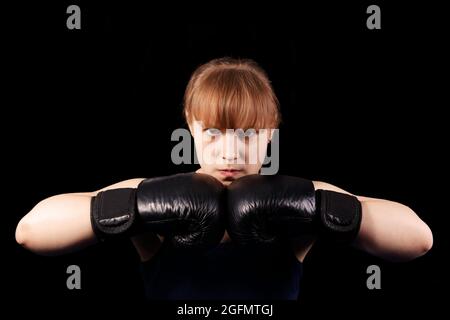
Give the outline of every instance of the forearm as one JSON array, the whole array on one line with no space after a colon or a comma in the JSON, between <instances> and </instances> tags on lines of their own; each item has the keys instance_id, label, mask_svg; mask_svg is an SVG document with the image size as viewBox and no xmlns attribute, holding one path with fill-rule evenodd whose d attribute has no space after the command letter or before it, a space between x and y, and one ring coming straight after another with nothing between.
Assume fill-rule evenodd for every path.
<instances>
[{"instance_id":1,"label":"forearm","mask_svg":"<svg viewBox=\"0 0 450 320\"><path fill-rule=\"evenodd\" d=\"M374 255L392 261L403 261L413 259L426 253L432 247L433 237L430 229L410 208L402 204L390 201L377 199L370 199L359 197L362 204L362 219L361 228L355 243L356 247Z\"/></svg>"},{"instance_id":2,"label":"forearm","mask_svg":"<svg viewBox=\"0 0 450 320\"><path fill-rule=\"evenodd\" d=\"M91 199L102 191L120 188L136 188L143 178L136 178L122 181L93 192L64 194L53 196L42 201L33 208L19 223L16 230L16 238L17 242L26 248L36 253L46 255L55 255L77 250L97 242L92 228L90 212L91 210Z\"/></svg>"},{"instance_id":3,"label":"forearm","mask_svg":"<svg viewBox=\"0 0 450 320\"><path fill-rule=\"evenodd\" d=\"M90 207L91 197L89 193L84 194L64 194L51 197L42 201L33 208L19 223L16 230L16 238L17 242L27 249L36 253L46 255L57 255L80 249L96 242L94 234L92 230L90 218Z\"/></svg>"}]
</instances>

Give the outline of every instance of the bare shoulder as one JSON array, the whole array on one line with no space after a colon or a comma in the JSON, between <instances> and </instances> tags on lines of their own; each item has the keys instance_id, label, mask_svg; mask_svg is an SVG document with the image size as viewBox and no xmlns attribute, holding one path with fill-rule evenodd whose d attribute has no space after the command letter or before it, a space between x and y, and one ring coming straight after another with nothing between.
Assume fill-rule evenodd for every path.
<instances>
[{"instance_id":1,"label":"bare shoulder","mask_svg":"<svg viewBox=\"0 0 450 320\"><path fill-rule=\"evenodd\" d=\"M342 193L349 194L351 194L350 193L332 184L321 181L313 181L314 186L316 190L320 189L324 190L328 190Z\"/></svg>"},{"instance_id":2,"label":"bare shoulder","mask_svg":"<svg viewBox=\"0 0 450 320\"><path fill-rule=\"evenodd\" d=\"M99 192L113 189L124 188L137 188L137 187L141 181L145 179L146 178L133 178L135 179L130 179L118 182L114 184L110 185L98 190L91 192L77 192L52 196L54 197L58 197L66 195L75 196L86 196L91 197L96 196Z\"/></svg>"},{"instance_id":3,"label":"bare shoulder","mask_svg":"<svg viewBox=\"0 0 450 320\"><path fill-rule=\"evenodd\" d=\"M322 181L313 181L314 186L316 190L320 189L324 190L328 190L337 192L356 196L360 201L385 201L383 200L369 197L357 195L355 195L336 186Z\"/></svg>"},{"instance_id":4,"label":"bare shoulder","mask_svg":"<svg viewBox=\"0 0 450 320\"><path fill-rule=\"evenodd\" d=\"M108 186L94 192L95 194L99 192L113 189L126 188L137 188L137 187L141 181L142 181L146 178L134 178L132 179L124 180Z\"/></svg>"}]
</instances>

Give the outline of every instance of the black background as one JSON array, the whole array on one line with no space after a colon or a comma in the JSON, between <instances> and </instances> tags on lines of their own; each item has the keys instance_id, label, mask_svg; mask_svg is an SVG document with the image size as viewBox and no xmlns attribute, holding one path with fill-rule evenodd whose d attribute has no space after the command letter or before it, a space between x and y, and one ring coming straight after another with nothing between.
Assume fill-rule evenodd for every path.
<instances>
[{"instance_id":1,"label":"black background","mask_svg":"<svg viewBox=\"0 0 450 320\"><path fill-rule=\"evenodd\" d=\"M435 246L427 255L411 262L398 264L389 263L355 250L330 248L319 243L305 260L304 284L300 300L308 304L333 302L367 307L368 311L434 309L441 306L439 290L448 284L444 256L448 248L446 234L447 198L445 184L447 176L448 120L444 113L448 105L448 40L442 8L426 3L379 3L382 13L382 30L366 29L366 8L370 3L264 4L216 2L190 4L138 5L127 2L95 4L79 1L50 4L22 4L5 11L6 32L2 139L6 197L4 233L9 258L4 263L4 289L13 301L53 304L125 299L142 300L142 289L137 269L138 259L130 244L106 244L61 257L40 257L24 250L14 242L15 225L37 202L53 194L95 190L125 179L169 174L192 170L195 166L176 166L171 163L170 152L175 143L170 141L172 130L185 126L182 116L182 96L190 75L197 66L214 58L228 56L254 59L267 71L281 104L283 122L280 128L280 173L329 182L355 194L388 199L409 205L432 228ZM76 264L82 268L82 290L76 292L65 289L66 266ZM370 291L366 288L366 267L372 264L380 265L382 272L382 290ZM82 14L82 30L67 30L66 9L69 4L79 4Z\"/></svg>"}]
</instances>

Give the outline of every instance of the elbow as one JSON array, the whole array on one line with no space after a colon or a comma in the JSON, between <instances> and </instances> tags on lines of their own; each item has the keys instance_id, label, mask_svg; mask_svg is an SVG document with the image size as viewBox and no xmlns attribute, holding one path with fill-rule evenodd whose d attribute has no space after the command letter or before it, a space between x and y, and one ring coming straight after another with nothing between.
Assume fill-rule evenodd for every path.
<instances>
[{"instance_id":1,"label":"elbow","mask_svg":"<svg viewBox=\"0 0 450 320\"><path fill-rule=\"evenodd\" d=\"M21 219L23 220L20 220L16 228L15 235L16 242L23 247L26 248L28 247L30 242L29 233L29 224L25 219Z\"/></svg>"},{"instance_id":2,"label":"elbow","mask_svg":"<svg viewBox=\"0 0 450 320\"><path fill-rule=\"evenodd\" d=\"M16 242L24 248L36 254L47 256L51 256L55 255L55 253L46 249L39 240L39 235L37 231L36 233L36 228L35 224L31 219L24 217L18 224L16 228L15 235Z\"/></svg>"},{"instance_id":3,"label":"elbow","mask_svg":"<svg viewBox=\"0 0 450 320\"><path fill-rule=\"evenodd\" d=\"M410 240L410 244L406 250L402 253L398 253L391 256L387 257L387 260L394 262L406 262L411 261L424 255L433 248L433 235L431 230L424 222L417 231L414 238Z\"/></svg>"},{"instance_id":4,"label":"elbow","mask_svg":"<svg viewBox=\"0 0 450 320\"><path fill-rule=\"evenodd\" d=\"M433 238L433 234L430 228L424 221L417 217L410 225L410 230L406 233L410 234L404 239L406 240L404 244L405 252L401 261L410 261L425 255L432 249L434 240Z\"/></svg>"},{"instance_id":5,"label":"elbow","mask_svg":"<svg viewBox=\"0 0 450 320\"><path fill-rule=\"evenodd\" d=\"M412 245L411 247L410 260L420 257L424 255L433 248L433 235L431 230L427 224L422 221L417 225L416 231L414 232L414 236L411 240Z\"/></svg>"},{"instance_id":6,"label":"elbow","mask_svg":"<svg viewBox=\"0 0 450 320\"><path fill-rule=\"evenodd\" d=\"M424 222L423 227L423 229L421 233L420 240L418 240L419 245L418 246L417 253L418 251L418 256L421 256L425 254L429 251L430 251L433 246L433 235L431 229Z\"/></svg>"},{"instance_id":7,"label":"elbow","mask_svg":"<svg viewBox=\"0 0 450 320\"><path fill-rule=\"evenodd\" d=\"M16 242L24 248L37 254L41 254L39 249L37 247L37 241L34 230L33 222L26 218L23 218L18 224L16 228L15 236Z\"/></svg>"}]
</instances>

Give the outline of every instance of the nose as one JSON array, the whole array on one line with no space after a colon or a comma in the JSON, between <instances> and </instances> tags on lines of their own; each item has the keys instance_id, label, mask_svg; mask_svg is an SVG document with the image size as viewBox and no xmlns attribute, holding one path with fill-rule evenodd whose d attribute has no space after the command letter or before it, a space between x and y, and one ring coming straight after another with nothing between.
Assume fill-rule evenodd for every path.
<instances>
[{"instance_id":1,"label":"nose","mask_svg":"<svg viewBox=\"0 0 450 320\"><path fill-rule=\"evenodd\" d=\"M226 133L225 136L223 150L222 155L222 159L228 162L229 161L234 161L238 158L238 154L237 145L235 141L235 137L236 138L234 134Z\"/></svg>"}]
</instances>

